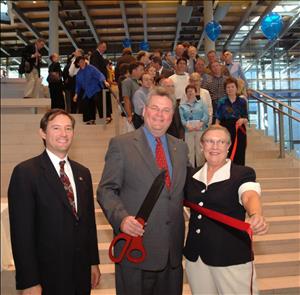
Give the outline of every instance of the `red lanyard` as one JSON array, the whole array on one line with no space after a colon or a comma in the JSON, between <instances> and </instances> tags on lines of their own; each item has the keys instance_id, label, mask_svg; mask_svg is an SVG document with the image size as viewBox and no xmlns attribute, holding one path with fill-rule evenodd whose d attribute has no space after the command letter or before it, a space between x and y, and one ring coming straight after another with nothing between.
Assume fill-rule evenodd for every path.
<instances>
[{"instance_id":1,"label":"red lanyard","mask_svg":"<svg viewBox=\"0 0 300 295\"><path fill-rule=\"evenodd\" d=\"M184 200L184 206L188 207L194 210L195 211L200 213L209 218L217 221L227 225L233 228L237 229L241 231L245 231L248 235L251 241L251 254L252 252L252 241L253 233L249 223L239 220L213 210L205 208L194 203ZM253 294L252 286L253 282L253 260L252 262L252 269L250 287L250 294Z\"/></svg>"}]
</instances>

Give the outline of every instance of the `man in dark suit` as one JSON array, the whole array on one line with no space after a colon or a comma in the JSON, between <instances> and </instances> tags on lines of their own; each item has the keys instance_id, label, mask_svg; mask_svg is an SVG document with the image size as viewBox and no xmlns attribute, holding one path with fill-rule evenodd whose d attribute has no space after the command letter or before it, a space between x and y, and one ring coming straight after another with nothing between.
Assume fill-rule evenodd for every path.
<instances>
[{"instance_id":1,"label":"man in dark suit","mask_svg":"<svg viewBox=\"0 0 300 295\"><path fill-rule=\"evenodd\" d=\"M88 169L76 162L69 159L67 155L73 139L75 121L73 117L61 109L52 109L43 116L40 123L40 134L45 146L45 151L40 155L19 164L14 168L9 185L8 194L10 224L12 248L16 270L16 288L22 290L21 294L48 295L85 295L90 294L90 289L97 286L100 279L99 262L91 175Z\"/></svg>"},{"instance_id":2,"label":"man in dark suit","mask_svg":"<svg viewBox=\"0 0 300 295\"><path fill-rule=\"evenodd\" d=\"M183 141L166 134L168 128L172 120L174 109L173 101L166 90L162 87L154 89L149 93L148 100L143 112L144 120L144 126L132 132L113 138L110 143L106 156L105 166L97 192L97 199L113 229L115 234L122 232L132 236L143 236L143 242L147 254L145 260L137 265L124 259L121 263L116 264L116 289L118 295L152 295L164 294L181 295L183 278L182 263L182 249L184 237L184 223L182 203L183 199L183 190L188 162L187 153L187 146ZM162 157L164 159L166 174L166 184L155 205L144 229L135 217L154 179L160 173ZM115 255L120 254L120 244L115 246Z\"/></svg>"},{"instance_id":3,"label":"man in dark suit","mask_svg":"<svg viewBox=\"0 0 300 295\"><path fill-rule=\"evenodd\" d=\"M155 67L156 71L156 78L155 76L156 82L158 79L167 78L174 74L174 71L167 69L162 66L162 59L160 57L155 56L152 60L152 65Z\"/></svg>"},{"instance_id":4,"label":"man in dark suit","mask_svg":"<svg viewBox=\"0 0 300 295\"><path fill-rule=\"evenodd\" d=\"M39 83L41 60L41 51L45 44L45 39L37 39L35 43L27 45L24 49L22 53L22 60L21 64L23 68L21 73L25 73L25 76L27 81L26 86L24 90L24 98L31 98L38 97Z\"/></svg>"},{"instance_id":5,"label":"man in dark suit","mask_svg":"<svg viewBox=\"0 0 300 295\"><path fill-rule=\"evenodd\" d=\"M103 56L103 55L107 49L107 45L105 41L100 41L97 46L96 50L91 54L90 59L90 65L91 65L95 66L104 76L107 81L108 73L107 67L108 61ZM111 101L111 97L109 92L106 92L106 111L107 123L111 122L112 106ZM99 117L103 119L103 95L101 90L99 100L97 104L97 108L99 113Z\"/></svg>"}]
</instances>

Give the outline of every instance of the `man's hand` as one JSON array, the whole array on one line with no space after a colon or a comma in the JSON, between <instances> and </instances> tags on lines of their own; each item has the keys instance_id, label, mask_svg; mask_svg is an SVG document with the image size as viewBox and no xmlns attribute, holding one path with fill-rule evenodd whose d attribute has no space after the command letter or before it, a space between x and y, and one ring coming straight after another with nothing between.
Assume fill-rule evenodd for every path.
<instances>
[{"instance_id":1,"label":"man's hand","mask_svg":"<svg viewBox=\"0 0 300 295\"><path fill-rule=\"evenodd\" d=\"M73 102L77 102L77 97L78 97L76 93L73 98Z\"/></svg>"},{"instance_id":2,"label":"man's hand","mask_svg":"<svg viewBox=\"0 0 300 295\"><path fill-rule=\"evenodd\" d=\"M41 295L42 293L42 289L41 285L35 285L35 286L25 289L21 291L21 295Z\"/></svg>"},{"instance_id":3,"label":"man's hand","mask_svg":"<svg viewBox=\"0 0 300 295\"><path fill-rule=\"evenodd\" d=\"M98 265L92 265L91 268L91 285L92 289L96 288L99 284L101 275L100 270Z\"/></svg>"},{"instance_id":4,"label":"man's hand","mask_svg":"<svg viewBox=\"0 0 300 295\"><path fill-rule=\"evenodd\" d=\"M120 227L121 231L133 237L142 236L144 232L143 226L136 220L134 216L126 216L122 221Z\"/></svg>"},{"instance_id":5,"label":"man's hand","mask_svg":"<svg viewBox=\"0 0 300 295\"><path fill-rule=\"evenodd\" d=\"M258 214L255 214L249 218L248 221L250 224L254 234L261 235L267 233L268 229L268 225L266 222L264 217Z\"/></svg>"},{"instance_id":6,"label":"man's hand","mask_svg":"<svg viewBox=\"0 0 300 295\"><path fill-rule=\"evenodd\" d=\"M128 123L130 124L132 122L133 118L132 116L128 116L127 119Z\"/></svg>"}]
</instances>

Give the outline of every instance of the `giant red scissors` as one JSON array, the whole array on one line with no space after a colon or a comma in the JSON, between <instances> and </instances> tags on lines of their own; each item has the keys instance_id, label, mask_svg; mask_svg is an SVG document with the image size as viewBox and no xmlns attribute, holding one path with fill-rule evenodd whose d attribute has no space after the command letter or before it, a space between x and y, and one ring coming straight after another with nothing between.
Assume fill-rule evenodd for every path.
<instances>
[{"instance_id":1,"label":"giant red scissors","mask_svg":"<svg viewBox=\"0 0 300 295\"><path fill-rule=\"evenodd\" d=\"M113 240L110 245L109 250L109 257L113 262L118 263L122 261L125 255L128 261L135 263L139 263L145 260L146 254L145 247L144 249L142 236L134 237L129 235L125 233L119 233ZM154 206L156 203L163 188L165 184L165 170L162 170L158 176L154 180L135 218L144 226L150 215ZM122 240L126 242L125 243L118 257L114 256L113 249L117 243ZM133 252L138 253L137 257L132 256Z\"/></svg>"}]
</instances>

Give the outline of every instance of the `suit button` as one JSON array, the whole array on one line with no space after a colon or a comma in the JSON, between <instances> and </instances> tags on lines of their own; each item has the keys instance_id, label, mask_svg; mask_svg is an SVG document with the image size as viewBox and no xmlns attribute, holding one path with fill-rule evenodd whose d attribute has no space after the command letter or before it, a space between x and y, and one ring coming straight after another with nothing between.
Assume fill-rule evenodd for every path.
<instances>
[{"instance_id":1,"label":"suit button","mask_svg":"<svg viewBox=\"0 0 300 295\"><path fill-rule=\"evenodd\" d=\"M198 234L200 234L201 230L199 229L197 229L196 232Z\"/></svg>"},{"instance_id":2,"label":"suit button","mask_svg":"<svg viewBox=\"0 0 300 295\"><path fill-rule=\"evenodd\" d=\"M167 220L166 225L169 225L170 223L170 221L168 221Z\"/></svg>"},{"instance_id":3,"label":"suit button","mask_svg":"<svg viewBox=\"0 0 300 295\"><path fill-rule=\"evenodd\" d=\"M171 200L171 196L169 196L168 199Z\"/></svg>"},{"instance_id":4,"label":"suit button","mask_svg":"<svg viewBox=\"0 0 300 295\"><path fill-rule=\"evenodd\" d=\"M202 217L202 215L200 214L196 217L199 219L203 218Z\"/></svg>"},{"instance_id":5,"label":"suit button","mask_svg":"<svg viewBox=\"0 0 300 295\"><path fill-rule=\"evenodd\" d=\"M202 192L200 193L205 193L207 191L204 189L200 191Z\"/></svg>"},{"instance_id":6,"label":"suit button","mask_svg":"<svg viewBox=\"0 0 300 295\"><path fill-rule=\"evenodd\" d=\"M204 203L203 202L199 202L198 204L199 206L203 206Z\"/></svg>"}]
</instances>

